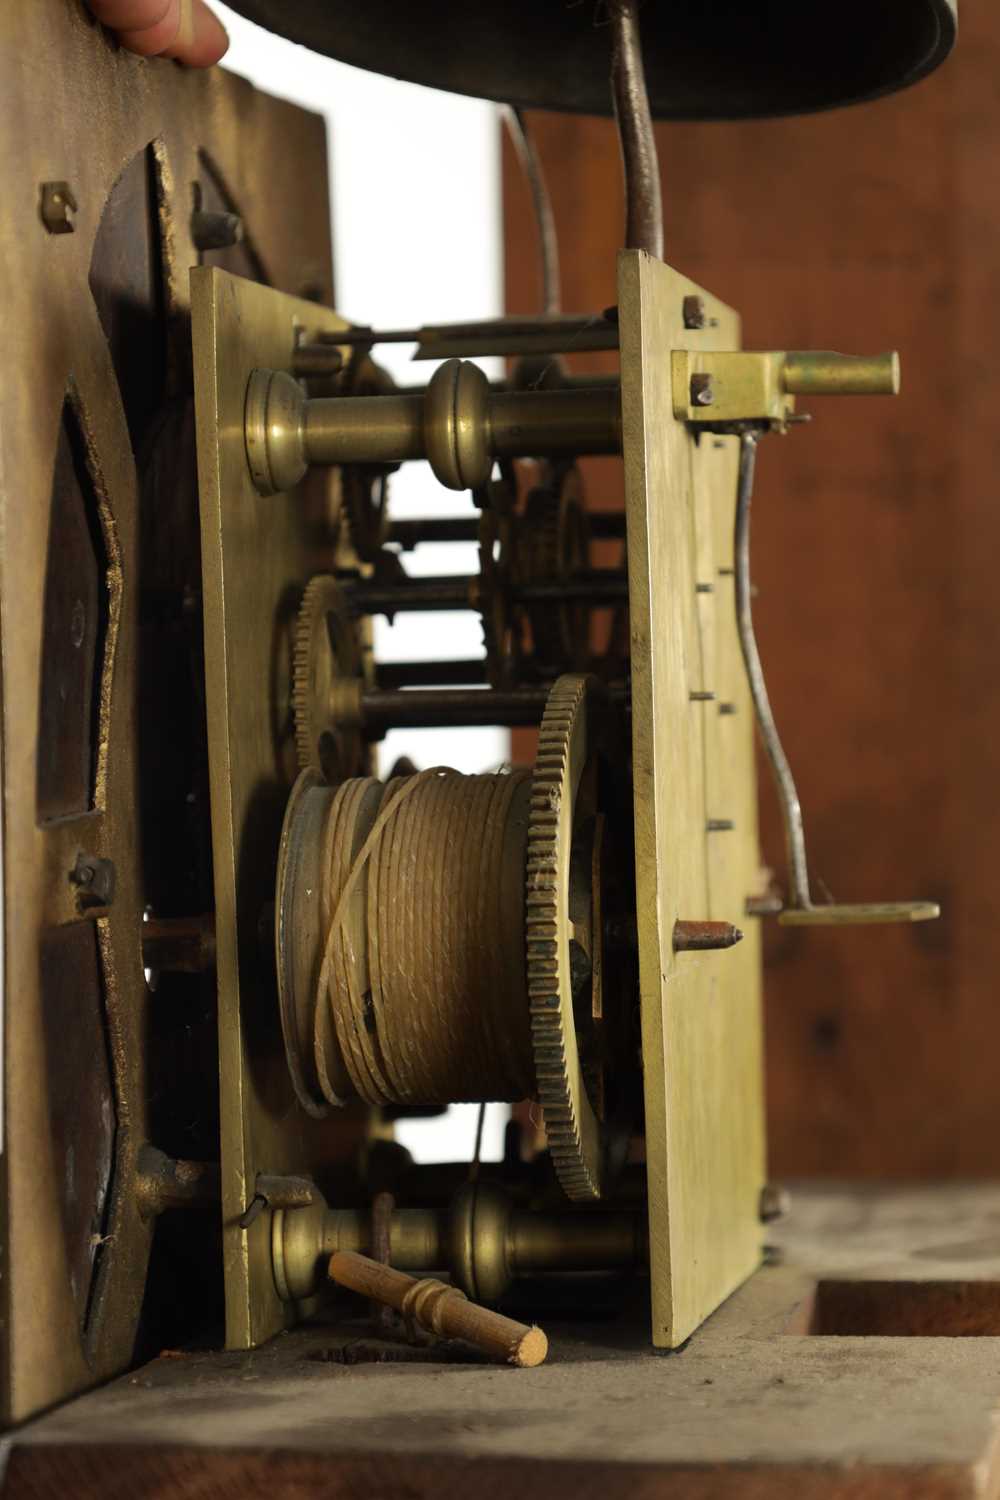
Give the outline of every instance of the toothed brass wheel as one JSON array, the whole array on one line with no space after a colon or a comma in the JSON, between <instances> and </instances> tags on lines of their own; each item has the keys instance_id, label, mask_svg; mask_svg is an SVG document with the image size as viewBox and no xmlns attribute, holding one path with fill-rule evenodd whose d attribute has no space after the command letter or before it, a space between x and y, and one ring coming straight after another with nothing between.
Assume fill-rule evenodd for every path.
<instances>
[{"instance_id":1,"label":"toothed brass wheel","mask_svg":"<svg viewBox=\"0 0 1000 1500\"><path fill-rule=\"evenodd\" d=\"M358 723L351 723L351 704L361 691L362 661L357 628L336 579L326 574L312 577L303 595L295 630L292 697L297 752L300 768L321 771L330 782L357 774L363 765L364 745Z\"/></svg>"},{"instance_id":2,"label":"toothed brass wheel","mask_svg":"<svg viewBox=\"0 0 1000 1500\"><path fill-rule=\"evenodd\" d=\"M576 674L559 677L550 694L540 729L532 787L526 863L525 932L528 987L538 1100L543 1105L550 1157L561 1185L571 1200L600 1199L627 1134L622 1125L636 1098L629 1040L634 994L627 968L608 948L608 934L633 902L630 890L631 852L621 844L623 831L631 820L616 724L606 691L596 678Z\"/></svg>"}]
</instances>

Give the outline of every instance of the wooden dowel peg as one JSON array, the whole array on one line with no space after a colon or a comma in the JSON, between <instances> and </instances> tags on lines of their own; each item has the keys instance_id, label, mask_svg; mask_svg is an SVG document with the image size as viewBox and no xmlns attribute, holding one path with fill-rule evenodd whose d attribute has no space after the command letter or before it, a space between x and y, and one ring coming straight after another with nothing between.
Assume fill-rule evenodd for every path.
<instances>
[{"instance_id":1,"label":"wooden dowel peg","mask_svg":"<svg viewBox=\"0 0 1000 1500\"><path fill-rule=\"evenodd\" d=\"M548 1338L539 1327L522 1324L470 1301L459 1289L432 1278L417 1279L352 1251L340 1251L331 1256L328 1275L337 1283L369 1299L396 1308L407 1321L441 1337L464 1339L496 1360L520 1367L535 1367L545 1360L548 1350Z\"/></svg>"}]
</instances>

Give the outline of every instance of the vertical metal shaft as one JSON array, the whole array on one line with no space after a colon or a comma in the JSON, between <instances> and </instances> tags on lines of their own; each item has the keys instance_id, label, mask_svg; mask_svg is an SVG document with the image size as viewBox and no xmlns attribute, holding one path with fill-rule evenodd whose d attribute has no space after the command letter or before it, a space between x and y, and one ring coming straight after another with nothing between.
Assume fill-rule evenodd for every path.
<instances>
[{"instance_id":1,"label":"vertical metal shaft","mask_svg":"<svg viewBox=\"0 0 1000 1500\"><path fill-rule=\"evenodd\" d=\"M761 735L773 772L782 810L789 868L790 907L807 910L811 905L803 822L798 794L790 766L780 740L769 699L753 627L750 572L750 521L758 432L745 430L740 436L740 453L734 541L734 574L737 627L751 694Z\"/></svg>"},{"instance_id":2,"label":"vertical metal shaft","mask_svg":"<svg viewBox=\"0 0 1000 1500\"><path fill-rule=\"evenodd\" d=\"M639 0L608 0L613 39L611 73L612 94L624 169L626 208L625 247L640 249L659 259L663 258L663 221L659 165L643 65L638 18Z\"/></svg>"}]
</instances>

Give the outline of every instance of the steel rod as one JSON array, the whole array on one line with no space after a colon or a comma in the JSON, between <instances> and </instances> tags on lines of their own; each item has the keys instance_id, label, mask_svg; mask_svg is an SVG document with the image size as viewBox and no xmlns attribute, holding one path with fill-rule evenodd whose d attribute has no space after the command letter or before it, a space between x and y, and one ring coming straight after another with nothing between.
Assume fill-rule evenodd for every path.
<instances>
[{"instance_id":1,"label":"steel rod","mask_svg":"<svg viewBox=\"0 0 1000 1500\"><path fill-rule=\"evenodd\" d=\"M508 317L442 325L428 325L407 329L381 330L359 327L337 331L337 343L344 346L371 346L390 343L414 343L419 346L413 358L418 359L496 354L583 352L618 348L619 337L617 324L603 313L587 314L561 314L537 317Z\"/></svg>"},{"instance_id":2,"label":"steel rod","mask_svg":"<svg viewBox=\"0 0 1000 1500\"><path fill-rule=\"evenodd\" d=\"M354 609L360 614L385 614L391 616L398 612L476 610L480 608L481 580L479 574L410 578L405 583L379 584L364 582L344 584L345 591ZM511 588L509 596L512 603L526 605L546 604L557 605L583 603L598 607L624 603L629 599L627 574L621 569L596 569L579 573L570 578L522 585Z\"/></svg>"},{"instance_id":3,"label":"steel rod","mask_svg":"<svg viewBox=\"0 0 1000 1500\"><path fill-rule=\"evenodd\" d=\"M359 698L363 731L376 739L392 728L493 727L525 727L540 723L551 689L551 682L508 689L465 687L367 691ZM612 700L628 709L627 683L620 680L606 684Z\"/></svg>"},{"instance_id":4,"label":"steel rod","mask_svg":"<svg viewBox=\"0 0 1000 1500\"><path fill-rule=\"evenodd\" d=\"M475 515L467 517L445 518L437 517L417 518L389 523L386 538L387 543L399 545L403 551L411 551L421 544L442 543L476 543L479 538L480 520Z\"/></svg>"},{"instance_id":5,"label":"steel rod","mask_svg":"<svg viewBox=\"0 0 1000 1500\"><path fill-rule=\"evenodd\" d=\"M938 903L926 901L831 903L815 907L811 900L805 839L801 807L791 768L781 743L768 696L753 627L750 567L750 519L758 430L750 429L740 433L740 455L734 543L734 575L738 632L759 729L772 768L783 818L789 870L789 898L779 916L780 923L798 925L844 925L877 924L930 920L940 915Z\"/></svg>"},{"instance_id":6,"label":"steel rod","mask_svg":"<svg viewBox=\"0 0 1000 1500\"><path fill-rule=\"evenodd\" d=\"M430 517L390 522L386 539L388 543L399 545L403 551L410 551L422 544L443 543L478 542L480 522L477 516L464 517ZM626 529L624 511L590 511L586 517L591 540L614 540L624 538Z\"/></svg>"},{"instance_id":7,"label":"steel rod","mask_svg":"<svg viewBox=\"0 0 1000 1500\"><path fill-rule=\"evenodd\" d=\"M378 690L365 693L361 700L362 725L367 734L377 737L391 728L436 728L462 726L491 727L523 727L540 723L549 693L549 686L501 690L470 688L413 689L400 691Z\"/></svg>"},{"instance_id":8,"label":"steel rod","mask_svg":"<svg viewBox=\"0 0 1000 1500\"><path fill-rule=\"evenodd\" d=\"M752 699L761 736L773 772L782 812L789 868L790 906L808 909L811 905L804 831L800 802L791 768L781 743L768 694L753 626L750 566L750 524L758 432L745 430L740 436L740 449L734 543L734 575L737 627Z\"/></svg>"},{"instance_id":9,"label":"steel rod","mask_svg":"<svg viewBox=\"0 0 1000 1500\"><path fill-rule=\"evenodd\" d=\"M345 593L357 613L370 615L383 614L391 616L400 611L427 611L474 610L477 606L479 578L471 575L413 578L404 583L376 584L367 582L345 585Z\"/></svg>"},{"instance_id":10,"label":"steel rod","mask_svg":"<svg viewBox=\"0 0 1000 1500\"><path fill-rule=\"evenodd\" d=\"M588 604L596 608L628 603L628 577L621 569L607 569L578 574L572 579L523 585L512 590L512 597L515 603L527 605L542 604L557 605L575 603Z\"/></svg>"},{"instance_id":11,"label":"steel rod","mask_svg":"<svg viewBox=\"0 0 1000 1500\"><path fill-rule=\"evenodd\" d=\"M485 658L465 660L425 661L379 663L376 668L376 683L380 690L427 687L463 686L484 683L487 679Z\"/></svg>"}]
</instances>

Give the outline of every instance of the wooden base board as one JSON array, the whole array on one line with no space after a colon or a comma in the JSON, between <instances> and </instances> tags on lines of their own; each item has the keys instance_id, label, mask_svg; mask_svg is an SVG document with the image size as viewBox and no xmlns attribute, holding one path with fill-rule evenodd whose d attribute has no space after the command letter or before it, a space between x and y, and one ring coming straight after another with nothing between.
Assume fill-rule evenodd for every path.
<instances>
[{"instance_id":1,"label":"wooden base board","mask_svg":"<svg viewBox=\"0 0 1000 1500\"><path fill-rule=\"evenodd\" d=\"M993 1434L1000 1387L1000 1193L995 1185L867 1191L800 1188L789 1221L771 1234L770 1262L724 1304L680 1351L654 1351L641 1340L641 1295L635 1322L613 1321L582 1331L550 1322L551 1361L532 1372L457 1363L342 1365L318 1357L335 1341L322 1327L299 1328L252 1352L170 1354L22 1430L10 1438L4 1496L241 1496L334 1496L372 1500L513 1495L688 1500L964 1500L995 1495L1000 1478ZM885 1311L881 1326L920 1333L807 1334L817 1284L827 1326L873 1327L872 1299Z\"/></svg>"}]
</instances>

